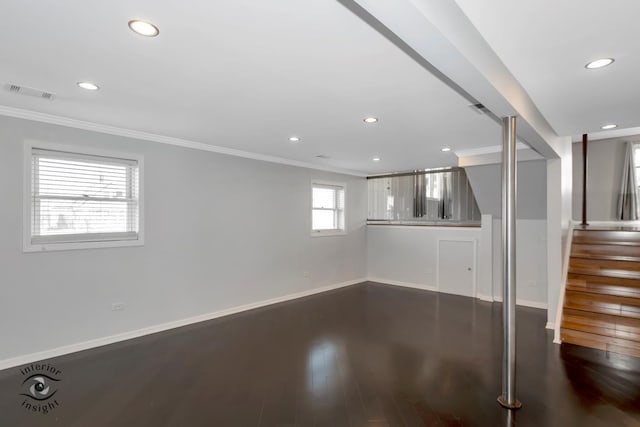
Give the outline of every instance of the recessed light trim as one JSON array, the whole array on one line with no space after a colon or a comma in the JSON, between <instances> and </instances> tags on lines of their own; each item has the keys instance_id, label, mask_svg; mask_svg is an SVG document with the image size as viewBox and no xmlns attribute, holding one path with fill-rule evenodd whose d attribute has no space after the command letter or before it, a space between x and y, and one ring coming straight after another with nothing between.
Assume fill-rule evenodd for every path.
<instances>
[{"instance_id":1,"label":"recessed light trim","mask_svg":"<svg viewBox=\"0 0 640 427\"><path fill-rule=\"evenodd\" d=\"M618 127L618 125L616 124L606 124L600 127L602 128L600 129L604 130L608 130L613 129Z\"/></svg>"},{"instance_id":2,"label":"recessed light trim","mask_svg":"<svg viewBox=\"0 0 640 427\"><path fill-rule=\"evenodd\" d=\"M294 143L300 142L301 138L296 136L292 136L288 138L289 142Z\"/></svg>"},{"instance_id":3,"label":"recessed light trim","mask_svg":"<svg viewBox=\"0 0 640 427\"><path fill-rule=\"evenodd\" d=\"M91 91L95 91L99 90L99 86L91 82L77 82L77 84L80 88Z\"/></svg>"},{"instance_id":4,"label":"recessed light trim","mask_svg":"<svg viewBox=\"0 0 640 427\"><path fill-rule=\"evenodd\" d=\"M129 28L134 32L140 35L147 37L155 37L159 35L159 29L154 25L148 22L141 20L136 19L128 21Z\"/></svg>"},{"instance_id":5,"label":"recessed light trim","mask_svg":"<svg viewBox=\"0 0 640 427\"><path fill-rule=\"evenodd\" d=\"M366 117L362 120L366 123L371 124L376 123L380 120L376 117L371 116L367 117Z\"/></svg>"},{"instance_id":6,"label":"recessed light trim","mask_svg":"<svg viewBox=\"0 0 640 427\"><path fill-rule=\"evenodd\" d=\"M373 156L372 161L377 162L378 162L382 159L379 157L374 157Z\"/></svg>"},{"instance_id":7,"label":"recessed light trim","mask_svg":"<svg viewBox=\"0 0 640 427\"><path fill-rule=\"evenodd\" d=\"M445 147L441 148L441 151L444 152L450 152L451 150L452 149L448 147Z\"/></svg>"},{"instance_id":8,"label":"recessed light trim","mask_svg":"<svg viewBox=\"0 0 640 427\"><path fill-rule=\"evenodd\" d=\"M601 58L590 62L585 65L585 68L590 69L597 69L605 67L612 64L612 63L616 61L612 58Z\"/></svg>"}]
</instances>

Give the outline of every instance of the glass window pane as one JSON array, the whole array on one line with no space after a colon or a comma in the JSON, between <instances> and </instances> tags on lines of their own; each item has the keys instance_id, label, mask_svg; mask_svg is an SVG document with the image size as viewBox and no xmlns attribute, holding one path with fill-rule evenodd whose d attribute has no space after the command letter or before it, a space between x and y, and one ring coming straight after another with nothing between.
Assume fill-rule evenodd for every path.
<instances>
[{"instance_id":1,"label":"glass window pane","mask_svg":"<svg viewBox=\"0 0 640 427\"><path fill-rule=\"evenodd\" d=\"M312 212L312 230L332 230L337 228L335 221L335 211L331 210L318 210L314 209Z\"/></svg>"},{"instance_id":2,"label":"glass window pane","mask_svg":"<svg viewBox=\"0 0 640 427\"><path fill-rule=\"evenodd\" d=\"M335 193L336 189L321 187L313 187L312 195L313 203L313 208L319 208L334 209L336 200Z\"/></svg>"}]
</instances>

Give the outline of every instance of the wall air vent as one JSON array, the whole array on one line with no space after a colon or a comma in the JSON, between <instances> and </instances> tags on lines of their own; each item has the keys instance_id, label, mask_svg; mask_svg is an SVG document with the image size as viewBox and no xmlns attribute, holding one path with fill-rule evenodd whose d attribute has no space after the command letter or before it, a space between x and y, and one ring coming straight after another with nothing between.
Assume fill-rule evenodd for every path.
<instances>
[{"instance_id":1,"label":"wall air vent","mask_svg":"<svg viewBox=\"0 0 640 427\"><path fill-rule=\"evenodd\" d=\"M13 84L7 84L6 88L9 92L17 94L22 95L40 98L48 100L52 100L56 97L54 93L48 92L41 90L24 86L21 86Z\"/></svg>"}]
</instances>

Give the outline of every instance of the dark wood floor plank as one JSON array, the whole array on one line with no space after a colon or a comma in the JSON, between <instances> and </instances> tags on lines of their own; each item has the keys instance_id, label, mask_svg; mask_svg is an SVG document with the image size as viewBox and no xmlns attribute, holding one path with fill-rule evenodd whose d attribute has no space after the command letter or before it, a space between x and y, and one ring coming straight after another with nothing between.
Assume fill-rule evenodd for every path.
<instances>
[{"instance_id":1,"label":"dark wood floor plank","mask_svg":"<svg viewBox=\"0 0 640 427\"><path fill-rule=\"evenodd\" d=\"M640 425L640 359L564 344L560 347L551 343L551 332L544 329L547 312L518 306L518 396L524 403L523 409L510 415L495 402L501 388L502 305L468 298L369 283L256 310L50 360L63 371L58 398L60 406L46 415L26 411L21 405L20 386L22 378L18 368L0 372L0 425L15 427L62 426L174 427L227 426L329 426L334 427L395 426L595 426ZM616 323L608 316L585 318L575 315L574 323L613 329L624 334L625 323ZM625 299L616 299L622 310Z\"/></svg>"}]
</instances>

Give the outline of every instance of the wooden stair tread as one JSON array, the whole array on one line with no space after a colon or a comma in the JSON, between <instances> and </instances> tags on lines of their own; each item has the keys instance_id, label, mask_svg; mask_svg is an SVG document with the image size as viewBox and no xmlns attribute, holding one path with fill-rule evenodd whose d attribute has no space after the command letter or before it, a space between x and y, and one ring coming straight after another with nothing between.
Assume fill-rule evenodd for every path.
<instances>
[{"instance_id":1,"label":"wooden stair tread","mask_svg":"<svg viewBox=\"0 0 640 427\"><path fill-rule=\"evenodd\" d=\"M585 275L577 273L573 273L569 272L568 277L568 281L572 282L579 281L584 281L588 283L607 285L616 286L622 286L631 288L633 287L640 288L640 281L632 279L624 278L620 278L601 276Z\"/></svg>"},{"instance_id":2,"label":"wooden stair tread","mask_svg":"<svg viewBox=\"0 0 640 427\"><path fill-rule=\"evenodd\" d=\"M620 278L625 279L640 280L640 271L634 271L615 269L601 269L590 267L576 267L574 266L569 268L569 273L585 275L592 276L598 276Z\"/></svg>"},{"instance_id":3,"label":"wooden stair tread","mask_svg":"<svg viewBox=\"0 0 640 427\"><path fill-rule=\"evenodd\" d=\"M590 333L586 332L563 328L561 328L561 341L564 342L617 353L640 357L640 343L624 339Z\"/></svg>"},{"instance_id":4,"label":"wooden stair tread","mask_svg":"<svg viewBox=\"0 0 640 427\"><path fill-rule=\"evenodd\" d=\"M619 280L617 283L604 280L600 282L596 281L590 280L589 276L584 276L574 275L567 279L567 284L566 289L577 292L586 292L596 294L613 295L640 298L640 281L626 280Z\"/></svg>"},{"instance_id":5,"label":"wooden stair tread","mask_svg":"<svg viewBox=\"0 0 640 427\"><path fill-rule=\"evenodd\" d=\"M633 318L569 309L565 308L561 327L567 329L575 330L634 341L640 342L640 318Z\"/></svg>"},{"instance_id":6,"label":"wooden stair tread","mask_svg":"<svg viewBox=\"0 0 640 427\"><path fill-rule=\"evenodd\" d=\"M561 326L561 338L563 342L640 357L640 228L622 226L615 229L592 227L574 230L570 258Z\"/></svg>"},{"instance_id":7,"label":"wooden stair tread","mask_svg":"<svg viewBox=\"0 0 640 427\"><path fill-rule=\"evenodd\" d=\"M573 254L570 258L570 270L576 268L583 269L585 268L601 270L620 270L640 273L640 263L632 261L603 259L597 258L586 258L574 257Z\"/></svg>"},{"instance_id":8,"label":"wooden stair tread","mask_svg":"<svg viewBox=\"0 0 640 427\"><path fill-rule=\"evenodd\" d=\"M595 294L567 289L566 291L564 307L567 309L572 309L621 316L640 318L640 298L635 298L613 295L599 294Z\"/></svg>"},{"instance_id":9,"label":"wooden stair tread","mask_svg":"<svg viewBox=\"0 0 640 427\"><path fill-rule=\"evenodd\" d=\"M576 258L585 258L592 259L628 261L636 262L640 262L640 245L636 246L602 244L588 243L573 243L572 248L571 257Z\"/></svg>"},{"instance_id":10,"label":"wooden stair tread","mask_svg":"<svg viewBox=\"0 0 640 427\"><path fill-rule=\"evenodd\" d=\"M576 229L573 234L573 243L605 244L616 245L628 245L632 246L636 245L640 245L640 231L622 230L584 230Z\"/></svg>"}]
</instances>

